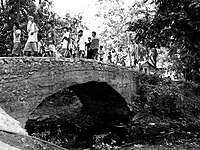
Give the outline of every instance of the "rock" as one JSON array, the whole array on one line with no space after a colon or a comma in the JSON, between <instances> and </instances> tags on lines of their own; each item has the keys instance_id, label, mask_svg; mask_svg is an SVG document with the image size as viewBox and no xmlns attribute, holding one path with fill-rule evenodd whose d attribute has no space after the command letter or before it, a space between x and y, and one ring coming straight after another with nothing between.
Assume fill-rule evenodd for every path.
<instances>
[{"instance_id":1,"label":"rock","mask_svg":"<svg viewBox=\"0 0 200 150\"><path fill-rule=\"evenodd\" d=\"M0 149L3 150L20 150L20 149L13 147L0 141Z\"/></svg>"},{"instance_id":2,"label":"rock","mask_svg":"<svg viewBox=\"0 0 200 150\"><path fill-rule=\"evenodd\" d=\"M26 130L21 127L20 122L18 122L18 121L14 119L10 116L0 107L0 130L7 131L12 133L16 133L24 135L28 135L27 134Z\"/></svg>"}]
</instances>

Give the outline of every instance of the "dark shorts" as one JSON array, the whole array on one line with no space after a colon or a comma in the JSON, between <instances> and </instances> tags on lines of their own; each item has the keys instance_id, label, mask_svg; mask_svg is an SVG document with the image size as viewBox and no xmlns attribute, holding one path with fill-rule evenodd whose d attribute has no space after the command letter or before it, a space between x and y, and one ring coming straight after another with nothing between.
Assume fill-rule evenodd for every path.
<instances>
[{"instance_id":1,"label":"dark shorts","mask_svg":"<svg viewBox=\"0 0 200 150\"><path fill-rule=\"evenodd\" d=\"M91 49L92 57L93 59L97 57L98 53L98 48L94 48L96 49Z\"/></svg>"},{"instance_id":2,"label":"dark shorts","mask_svg":"<svg viewBox=\"0 0 200 150\"><path fill-rule=\"evenodd\" d=\"M12 54L14 55L21 56L22 54L21 45L18 41L16 44L15 42L13 47Z\"/></svg>"}]
</instances>

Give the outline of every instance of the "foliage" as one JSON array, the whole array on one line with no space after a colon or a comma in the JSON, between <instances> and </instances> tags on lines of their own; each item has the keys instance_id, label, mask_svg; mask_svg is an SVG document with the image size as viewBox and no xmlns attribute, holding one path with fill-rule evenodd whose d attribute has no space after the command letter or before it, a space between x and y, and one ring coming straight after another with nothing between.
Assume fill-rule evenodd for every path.
<instances>
[{"instance_id":1,"label":"foliage","mask_svg":"<svg viewBox=\"0 0 200 150\"><path fill-rule=\"evenodd\" d=\"M95 135L93 136L95 143L93 146L95 149L96 150L117 150L120 148L117 146L115 146L116 141L114 140L113 139L110 145L105 143L104 142L104 138L110 134L110 132L106 134Z\"/></svg>"},{"instance_id":2,"label":"foliage","mask_svg":"<svg viewBox=\"0 0 200 150\"><path fill-rule=\"evenodd\" d=\"M189 118L192 116L197 118L200 114L200 104L199 97L194 94L194 90L197 86L192 83L187 84L185 83L181 83L179 84L174 82L167 78L165 79L161 79L155 76L151 77L146 75L141 75L141 87L139 91L140 98L139 96L136 101L136 106L138 105L140 110L146 109L149 112L156 115L163 117L170 117L175 119L184 118Z\"/></svg>"},{"instance_id":3,"label":"foliage","mask_svg":"<svg viewBox=\"0 0 200 150\"><path fill-rule=\"evenodd\" d=\"M0 18L2 21L0 24L0 39L1 43L0 47L1 51L0 52L0 56L6 56L11 52L12 46L12 30L13 24L14 22L18 22L22 31L22 43L25 43L27 36L26 26L27 18L29 15L34 16L35 20L38 25L39 29L39 33L43 35L46 29L46 24L49 19L55 16L55 15L50 9L52 5L51 1L45 0L41 0L38 9L35 1L29 0L17 0L19 1L13 0L5 0L7 1L1 0L1 5Z\"/></svg>"},{"instance_id":4,"label":"foliage","mask_svg":"<svg viewBox=\"0 0 200 150\"><path fill-rule=\"evenodd\" d=\"M20 25L20 29L22 30L22 44L25 44L25 42L28 36L26 29L27 17L30 15L34 17L37 25L39 29L39 34L44 40L46 36L46 32L48 29L47 24L50 20L55 26L57 35L56 36L57 41L55 42L57 43L61 41L60 38L61 38L63 33L62 28L65 26L71 27L74 34L75 35L77 35L77 29L80 28L85 28L87 27L83 25L82 21L82 17L80 14L76 16L73 16L69 13L67 13L65 18L64 19L60 18L57 14L53 12L52 7L53 3L49 0L40 0L38 5L35 1L29 0L16 0L18 1L12 0L1 0L1 4L0 7L1 9L0 14L0 18L2 21L0 24L0 56L8 56L11 52L13 43L12 42L12 31L13 23L17 21Z\"/></svg>"},{"instance_id":5,"label":"foliage","mask_svg":"<svg viewBox=\"0 0 200 150\"><path fill-rule=\"evenodd\" d=\"M178 59L182 60L178 62L174 61L176 65L178 64L177 68L181 71L189 75L189 72L193 72L197 76L199 76L200 68L199 70L200 58L200 49L199 51L200 43L200 27L199 29L200 21L200 15L199 11L200 7L200 2L197 0L171 0L173 1L165 0L153 0L156 6L156 10L154 14L149 11L144 12L144 17L141 19L136 20L138 21L131 22L129 30L134 31L136 35L135 39L137 43L141 43L149 48L153 48L168 47L168 49L171 59ZM189 80L190 76L185 78Z\"/></svg>"},{"instance_id":6,"label":"foliage","mask_svg":"<svg viewBox=\"0 0 200 150\"><path fill-rule=\"evenodd\" d=\"M127 32L127 22L131 21L134 17L135 16L137 16L136 11L137 8L129 6L122 0L98 0L97 6L98 10L98 12L96 15L98 20L103 20L103 21L99 26L100 33L101 43L107 51L112 51L114 48L118 55L118 62L122 63L122 61L125 57L129 56L127 60L131 62L131 56L133 52L134 46L134 45L129 39L130 33Z\"/></svg>"},{"instance_id":7,"label":"foliage","mask_svg":"<svg viewBox=\"0 0 200 150\"><path fill-rule=\"evenodd\" d=\"M97 4L99 10L98 14L96 14L97 17L102 19L104 20L102 25L99 27L104 29L103 30L101 34L100 34L102 38L103 44L105 47L110 49L115 48L120 49L125 47L126 49L128 44L128 39L125 31L126 29L126 24L128 17L131 14L127 12L124 1L120 0L113 0L115 1L109 0L102 0L97 2L98 6Z\"/></svg>"}]
</instances>

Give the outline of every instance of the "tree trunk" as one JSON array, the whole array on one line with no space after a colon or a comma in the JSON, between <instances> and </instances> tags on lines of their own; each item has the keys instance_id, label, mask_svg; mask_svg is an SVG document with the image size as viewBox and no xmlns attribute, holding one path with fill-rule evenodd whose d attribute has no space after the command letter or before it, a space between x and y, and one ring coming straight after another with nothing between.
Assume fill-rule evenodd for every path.
<instances>
[{"instance_id":1,"label":"tree trunk","mask_svg":"<svg viewBox=\"0 0 200 150\"><path fill-rule=\"evenodd\" d=\"M3 10L4 11L5 11L4 4L3 0L1 0L1 6Z\"/></svg>"},{"instance_id":2,"label":"tree trunk","mask_svg":"<svg viewBox=\"0 0 200 150\"><path fill-rule=\"evenodd\" d=\"M19 24L20 14L20 6L21 0L18 0L18 4L17 13L17 21Z\"/></svg>"}]
</instances>

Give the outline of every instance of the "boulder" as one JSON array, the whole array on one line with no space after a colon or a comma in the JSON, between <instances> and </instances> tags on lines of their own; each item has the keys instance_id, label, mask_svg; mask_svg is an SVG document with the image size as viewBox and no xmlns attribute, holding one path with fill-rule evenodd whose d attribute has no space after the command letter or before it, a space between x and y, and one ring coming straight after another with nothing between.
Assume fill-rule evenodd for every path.
<instances>
[{"instance_id":1,"label":"boulder","mask_svg":"<svg viewBox=\"0 0 200 150\"><path fill-rule=\"evenodd\" d=\"M9 132L14 133L22 134L23 135L27 135L27 134L26 130L21 127L20 122L19 122L10 116L0 107L0 130Z\"/></svg>"}]
</instances>

